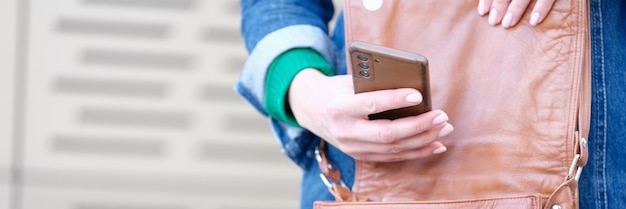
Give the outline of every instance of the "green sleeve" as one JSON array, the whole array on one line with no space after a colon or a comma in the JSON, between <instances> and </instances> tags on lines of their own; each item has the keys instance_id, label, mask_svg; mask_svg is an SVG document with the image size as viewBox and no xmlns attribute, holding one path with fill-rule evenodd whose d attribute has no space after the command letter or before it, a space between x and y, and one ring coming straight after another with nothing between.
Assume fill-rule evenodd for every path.
<instances>
[{"instance_id":1,"label":"green sleeve","mask_svg":"<svg viewBox=\"0 0 626 209\"><path fill-rule=\"evenodd\" d=\"M318 70L327 76L331 76L335 73L331 65L315 50L308 48L296 48L285 52L276 58L269 67L266 77L264 107L270 116L278 120L293 126L300 127L292 113L287 100L287 94L291 83L296 75L301 71L308 68L313 68Z\"/></svg>"}]
</instances>

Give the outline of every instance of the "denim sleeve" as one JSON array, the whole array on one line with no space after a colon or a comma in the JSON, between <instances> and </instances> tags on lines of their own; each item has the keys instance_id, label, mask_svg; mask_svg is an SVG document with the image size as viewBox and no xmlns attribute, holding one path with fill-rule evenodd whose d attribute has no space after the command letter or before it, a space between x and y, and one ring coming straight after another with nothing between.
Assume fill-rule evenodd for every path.
<instances>
[{"instance_id":1,"label":"denim sleeve","mask_svg":"<svg viewBox=\"0 0 626 209\"><path fill-rule=\"evenodd\" d=\"M235 89L241 95L261 113L267 116L267 112L263 109L265 81L267 70L273 60L284 52L294 48L311 48L321 53L334 68L339 60L337 50L329 36L327 24L334 14L334 8L332 0L241 0L242 16L242 33L247 48L250 53Z\"/></svg>"},{"instance_id":2,"label":"denim sleeve","mask_svg":"<svg viewBox=\"0 0 626 209\"><path fill-rule=\"evenodd\" d=\"M328 34L328 23L333 16L334 12L334 8L332 0L241 0L242 18L242 32L247 50L250 52L256 47L257 43L267 35L279 29L293 25L310 25L319 28Z\"/></svg>"},{"instance_id":3,"label":"denim sleeve","mask_svg":"<svg viewBox=\"0 0 626 209\"><path fill-rule=\"evenodd\" d=\"M248 101L260 113L267 116L267 112L263 109L266 75L267 71L273 60L284 52L294 48L310 48L319 52L336 70L341 62L342 55L328 33L328 22L334 14L332 0L241 0L243 18L242 23L242 33L248 50L250 54L241 73L240 78L235 87L235 91ZM301 167L306 168L312 159L311 149L320 139L304 129L291 126L270 118L273 131L282 146L282 151L293 161Z\"/></svg>"}]
</instances>

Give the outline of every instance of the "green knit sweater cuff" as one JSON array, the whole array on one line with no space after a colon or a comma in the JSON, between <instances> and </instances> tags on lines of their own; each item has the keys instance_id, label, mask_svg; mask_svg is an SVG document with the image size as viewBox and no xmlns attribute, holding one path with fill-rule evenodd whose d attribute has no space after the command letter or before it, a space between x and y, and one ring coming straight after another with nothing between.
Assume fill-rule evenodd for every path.
<instances>
[{"instance_id":1,"label":"green knit sweater cuff","mask_svg":"<svg viewBox=\"0 0 626 209\"><path fill-rule=\"evenodd\" d=\"M334 71L329 63L315 50L308 48L296 48L285 52L276 58L274 60L270 66L266 75L264 107L270 116L280 121L296 127L301 127L297 122L291 111L287 98L287 94L292 81L297 74L301 71L308 68L313 68L318 70L328 76L334 75Z\"/></svg>"}]
</instances>

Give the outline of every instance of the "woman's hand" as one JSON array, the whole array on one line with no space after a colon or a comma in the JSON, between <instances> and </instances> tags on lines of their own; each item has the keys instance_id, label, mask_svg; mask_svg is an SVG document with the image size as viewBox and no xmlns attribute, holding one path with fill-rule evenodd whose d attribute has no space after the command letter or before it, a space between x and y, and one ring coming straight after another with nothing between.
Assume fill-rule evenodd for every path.
<instances>
[{"instance_id":1,"label":"woman's hand","mask_svg":"<svg viewBox=\"0 0 626 209\"><path fill-rule=\"evenodd\" d=\"M490 14L488 20L491 25L495 25L501 23L502 27L507 28L512 27L518 23L528 7L531 1L532 0L479 0L478 13L481 15ZM535 26L542 22L548 14L556 0L537 0L532 9L530 20L531 25Z\"/></svg>"},{"instance_id":2,"label":"woman's hand","mask_svg":"<svg viewBox=\"0 0 626 209\"><path fill-rule=\"evenodd\" d=\"M436 140L453 132L453 126L447 123L448 117L443 111L437 110L415 116L394 120L368 120L368 115L388 110L420 104L423 96L415 89L406 89L384 90L357 94L353 93L351 76L347 75L328 77L313 69L305 69L294 78L289 91L289 102L293 113L300 125L314 133L344 152L358 160L389 162L423 158L446 151L446 147Z\"/></svg>"}]
</instances>

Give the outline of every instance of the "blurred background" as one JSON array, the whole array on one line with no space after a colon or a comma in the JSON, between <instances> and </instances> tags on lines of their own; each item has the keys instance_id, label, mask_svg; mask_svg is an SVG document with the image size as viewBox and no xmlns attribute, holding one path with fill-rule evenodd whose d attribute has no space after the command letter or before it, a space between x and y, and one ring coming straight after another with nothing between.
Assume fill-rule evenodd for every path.
<instances>
[{"instance_id":1,"label":"blurred background","mask_svg":"<svg viewBox=\"0 0 626 209\"><path fill-rule=\"evenodd\" d=\"M301 173L298 167L282 155L265 119L231 90L247 57L239 32L240 20L239 0L0 0L0 209L246 209L250 208L275 209L297 208Z\"/></svg>"}]
</instances>

